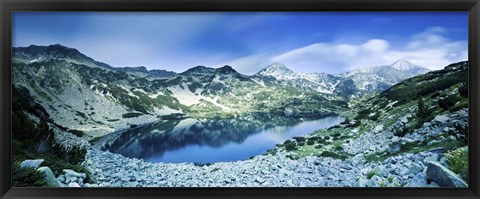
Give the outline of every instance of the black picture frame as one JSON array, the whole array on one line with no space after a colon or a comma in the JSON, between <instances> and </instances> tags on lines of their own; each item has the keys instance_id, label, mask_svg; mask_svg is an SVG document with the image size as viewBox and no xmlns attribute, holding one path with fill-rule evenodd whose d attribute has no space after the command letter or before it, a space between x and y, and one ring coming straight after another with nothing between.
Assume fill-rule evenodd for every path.
<instances>
[{"instance_id":1,"label":"black picture frame","mask_svg":"<svg viewBox=\"0 0 480 199\"><path fill-rule=\"evenodd\" d=\"M480 110L478 106L480 81L479 70L480 66L479 62L480 34L479 22L480 4L478 0L302 0L298 1L292 0L142 0L138 1L134 0L0 0L1 19L0 82L0 110L1 114L0 125L0 194L1 198L128 198L295 198L480 198L479 167L480 163L479 154L479 127L478 122ZM15 11L469 11L469 38L468 42L469 78L469 188L442 188L438 189L418 188L78 188L23 188L11 187L11 81L11 54L12 48L11 31L12 27L11 14Z\"/></svg>"}]
</instances>

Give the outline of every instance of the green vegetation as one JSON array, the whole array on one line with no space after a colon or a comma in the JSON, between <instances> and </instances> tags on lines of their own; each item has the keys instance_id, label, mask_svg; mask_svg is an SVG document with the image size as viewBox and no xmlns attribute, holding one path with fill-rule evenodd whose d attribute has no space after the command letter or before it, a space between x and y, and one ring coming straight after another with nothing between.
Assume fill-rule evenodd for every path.
<instances>
[{"instance_id":1,"label":"green vegetation","mask_svg":"<svg viewBox=\"0 0 480 199\"><path fill-rule=\"evenodd\" d=\"M440 99L438 103L439 106L444 109L447 110L454 106L456 103L457 102L460 100L458 96L456 95L451 95L443 99Z\"/></svg>"},{"instance_id":2,"label":"green vegetation","mask_svg":"<svg viewBox=\"0 0 480 199\"><path fill-rule=\"evenodd\" d=\"M347 158L348 156L342 153L329 151L324 151L318 156L323 157L328 157L335 158L343 160Z\"/></svg>"},{"instance_id":3,"label":"green vegetation","mask_svg":"<svg viewBox=\"0 0 480 199\"><path fill-rule=\"evenodd\" d=\"M465 180L468 181L468 148L466 147L462 147L464 148L460 148L453 150L448 151L445 155L447 164L452 171L458 174Z\"/></svg>"},{"instance_id":4,"label":"green vegetation","mask_svg":"<svg viewBox=\"0 0 480 199\"><path fill-rule=\"evenodd\" d=\"M371 169L373 170L368 171L366 175L367 180L368 179L370 179L375 175L379 175L379 171L375 169Z\"/></svg>"},{"instance_id":5,"label":"green vegetation","mask_svg":"<svg viewBox=\"0 0 480 199\"><path fill-rule=\"evenodd\" d=\"M137 117L143 115L142 113L138 113L130 112L131 113L126 113L122 115L122 118L130 118Z\"/></svg>"},{"instance_id":6,"label":"green vegetation","mask_svg":"<svg viewBox=\"0 0 480 199\"><path fill-rule=\"evenodd\" d=\"M287 151L291 151L295 149L296 149L296 143L294 142L290 142L286 144L285 143L285 148Z\"/></svg>"},{"instance_id":7,"label":"green vegetation","mask_svg":"<svg viewBox=\"0 0 480 199\"><path fill-rule=\"evenodd\" d=\"M12 186L15 187L46 187L47 185L46 181L44 179L45 175L43 173L39 172L32 168L25 168L13 167L12 170Z\"/></svg>"},{"instance_id":8,"label":"green vegetation","mask_svg":"<svg viewBox=\"0 0 480 199\"><path fill-rule=\"evenodd\" d=\"M372 112L372 110L368 109L364 109L360 111L359 111L356 117L354 118L357 120L363 119L368 117Z\"/></svg>"},{"instance_id":9,"label":"green vegetation","mask_svg":"<svg viewBox=\"0 0 480 199\"><path fill-rule=\"evenodd\" d=\"M417 118L424 118L428 116L430 114L425 105L424 101L422 97L420 97L418 98L417 109Z\"/></svg>"},{"instance_id":10,"label":"green vegetation","mask_svg":"<svg viewBox=\"0 0 480 199\"><path fill-rule=\"evenodd\" d=\"M35 172L27 169L20 169L19 166L21 162L27 159L45 159L42 165L50 167L56 176L61 174L64 169L72 169L76 171L86 173L89 181L91 180L89 172L79 164L85 159L86 149L82 147L76 146L69 148L63 146L56 143L54 137L54 132L48 125L45 118L40 118L40 122L36 123L25 113L33 114L31 112L37 110L38 104L34 104L32 108L32 103L21 103L27 101L28 96L19 96L14 87L14 98L20 99L13 105L12 124L12 151L12 168L14 183L20 186L29 186L36 185L42 186L45 184L39 180L42 176Z\"/></svg>"},{"instance_id":11,"label":"green vegetation","mask_svg":"<svg viewBox=\"0 0 480 199\"><path fill-rule=\"evenodd\" d=\"M79 130L71 129L67 130L67 131L77 136L78 137L83 137L84 136L84 132Z\"/></svg>"}]
</instances>

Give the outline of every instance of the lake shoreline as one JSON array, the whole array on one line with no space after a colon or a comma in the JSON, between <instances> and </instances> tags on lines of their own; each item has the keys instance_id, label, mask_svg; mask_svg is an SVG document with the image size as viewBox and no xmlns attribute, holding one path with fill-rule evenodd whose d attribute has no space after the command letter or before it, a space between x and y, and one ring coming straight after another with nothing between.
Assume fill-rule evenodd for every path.
<instances>
[{"instance_id":1,"label":"lake shoreline","mask_svg":"<svg viewBox=\"0 0 480 199\"><path fill-rule=\"evenodd\" d=\"M204 118L198 119L190 118L174 119L147 124L123 130L107 135L92 143L94 147L104 151L121 154L127 157L143 159L148 162L170 162L174 163L187 162L204 164L208 163L241 160L264 153L287 140L297 136L305 136L319 129L325 129L340 123L346 119L335 114L335 116L325 116L318 118L295 118L283 116L281 117L269 115L255 116L248 115L239 117L235 119L208 119Z\"/></svg>"}]
</instances>

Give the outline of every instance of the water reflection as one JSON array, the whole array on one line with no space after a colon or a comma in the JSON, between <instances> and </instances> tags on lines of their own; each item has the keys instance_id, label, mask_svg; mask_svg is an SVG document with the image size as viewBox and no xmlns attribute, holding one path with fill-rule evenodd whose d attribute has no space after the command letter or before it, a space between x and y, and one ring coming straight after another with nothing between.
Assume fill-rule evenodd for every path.
<instances>
[{"instance_id":1,"label":"water reflection","mask_svg":"<svg viewBox=\"0 0 480 199\"><path fill-rule=\"evenodd\" d=\"M248 116L231 119L195 119L191 118L181 119L171 119L140 127L108 135L96 142L95 145L101 149L121 154L125 156L143 159L150 162L210 162L231 161L247 159L252 156L260 154L291 137L304 135L319 129L326 128L342 122L344 118L337 116L330 116L322 118L311 119L263 115Z\"/></svg>"}]
</instances>

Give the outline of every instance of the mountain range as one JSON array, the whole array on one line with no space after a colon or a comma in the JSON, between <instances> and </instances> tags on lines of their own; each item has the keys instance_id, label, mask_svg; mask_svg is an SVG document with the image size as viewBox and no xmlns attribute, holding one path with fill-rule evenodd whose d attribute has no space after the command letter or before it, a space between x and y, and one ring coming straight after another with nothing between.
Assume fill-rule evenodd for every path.
<instances>
[{"instance_id":1,"label":"mountain range","mask_svg":"<svg viewBox=\"0 0 480 199\"><path fill-rule=\"evenodd\" d=\"M180 73L162 70L148 70L144 67L114 67L95 60L74 49L60 45L40 46L32 46L13 48L13 83L16 88L27 88L32 96L43 106L52 117L56 124L89 133L90 136L102 135L107 132L126 128L130 125L152 122L165 115L176 114L183 114L207 117L235 117L253 112L259 112L300 117L308 117L337 112L348 108L348 100L353 97L373 92L380 92L405 79L427 72L428 70L404 60L399 60L391 65L362 68L340 74L312 73L303 73L295 72L281 63L275 63L252 75L245 75L238 72L230 66L215 68L197 66Z\"/></svg>"}]
</instances>

